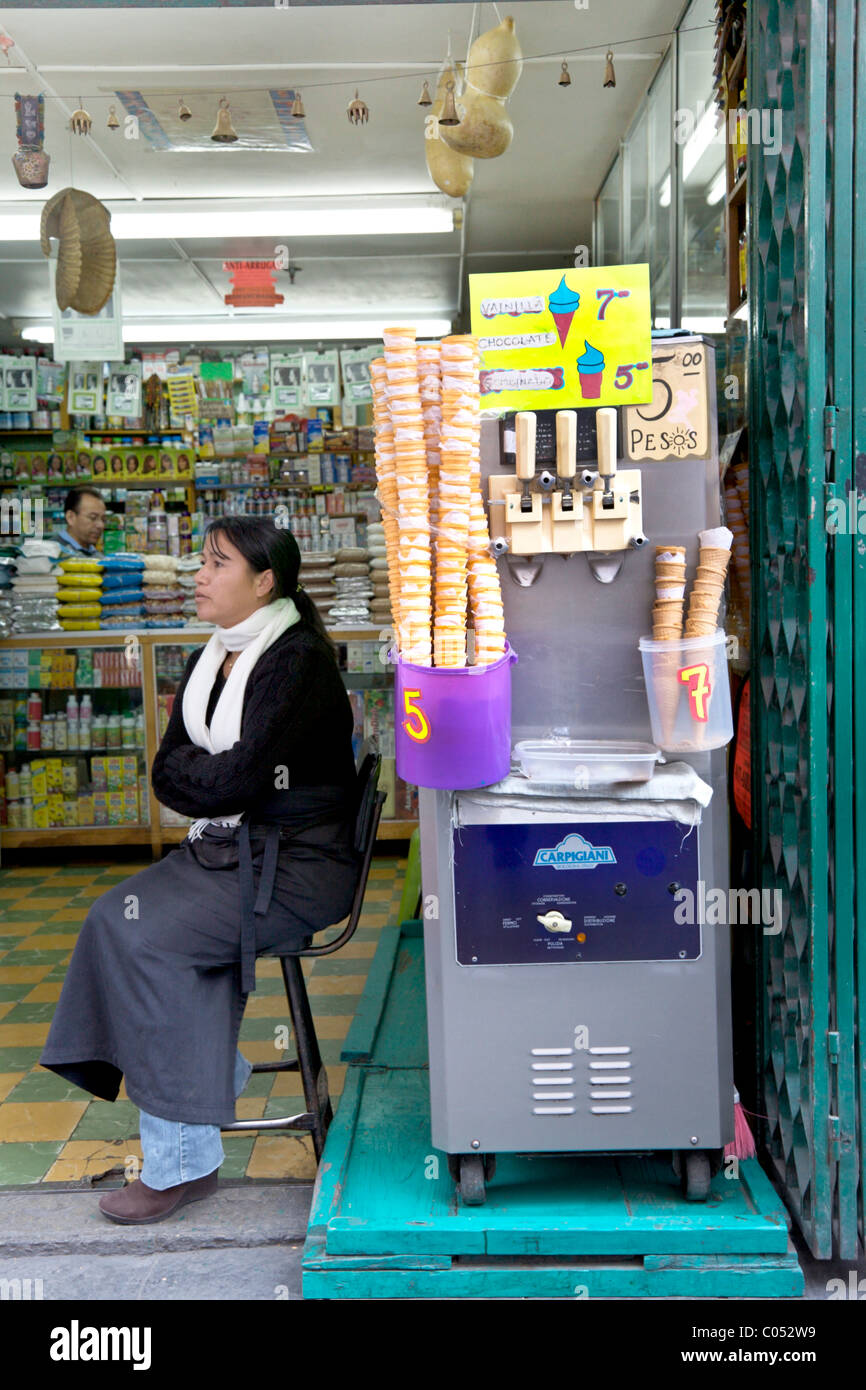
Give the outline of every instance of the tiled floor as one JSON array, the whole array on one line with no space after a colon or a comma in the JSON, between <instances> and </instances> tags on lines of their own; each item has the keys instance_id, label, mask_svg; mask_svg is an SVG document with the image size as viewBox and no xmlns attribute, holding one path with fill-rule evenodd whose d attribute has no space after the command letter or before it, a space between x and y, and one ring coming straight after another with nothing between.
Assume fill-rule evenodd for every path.
<instances>
[{"instance_id":1,"label":"tiled floor","mask_svg":"<svg viewBox=\"0 0 866 1390\"><path fill-rule=\"evenodd\" d=\"M117 1169L135 1177L141 1157L137 1108L127 1099L122 1085L117 1102L100 1101L37 1064L78 931L92 901L113 885L141 869L144 863L95 862L62 867L14 867L0 870L0 1186L69 1182ZM302 963L334 1106L342 1090L345 1067L338 1058L359 1000L381 927L397 920L406 859L375 858L371 871L360 925L353 939L337 954ZM310 1136L249 1131L222 1135L226 1159L219 1173L225 1178L290 1178L312 1181L316 1170ZM274 1061L275 1029L289 1021L279 961L259 959L257 966L257 989L249 1001L241 1031L240 1049L250 1061ZM238 1119L293 1113L293 1096L303 1105L300 1075L293 1073L253 1075L237 1105ZM294 1055L290 1035L287 1055Z\"/></svg>"}]
</instances>

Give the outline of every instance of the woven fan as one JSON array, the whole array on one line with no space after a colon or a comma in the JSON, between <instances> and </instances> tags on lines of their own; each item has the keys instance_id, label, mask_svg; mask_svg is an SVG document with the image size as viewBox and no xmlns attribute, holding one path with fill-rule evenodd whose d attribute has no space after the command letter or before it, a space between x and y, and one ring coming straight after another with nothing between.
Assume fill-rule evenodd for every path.
<instances>
[{"instance_id":1,"label":"woven fan","mask_svg":"<svg viewBox=\"0 0 866 1390\"><path fill-rule=\"evenodd\" d=\"M109 229L111 214L96 198L82 190L67 188L58 193L45 204L41 220L41 248L45 256L51 255L50 238L55 235L59 240L56 280L56 299L61 310L71 308L82 314L96 314L107 302L114 286L116 271L116 246Z\"/></svg>"}]
</instances>

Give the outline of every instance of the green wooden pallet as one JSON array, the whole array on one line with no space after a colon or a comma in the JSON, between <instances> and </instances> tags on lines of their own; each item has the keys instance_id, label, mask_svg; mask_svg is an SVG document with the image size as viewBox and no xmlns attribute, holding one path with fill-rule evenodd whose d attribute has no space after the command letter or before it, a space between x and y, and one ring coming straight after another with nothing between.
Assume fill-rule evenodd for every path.
<instances>
[{"instance_id":1,"label":"green wooden pallet","mask_svg":"<svg viewBox=\"0 0 866 1390\"><path fill-rule=\"evenodd\" d=\"M804 1281L790 1243L785 1210L756 1160L741 1164L738 1180L717 1175L707 1204L685 1203L667 1156L500 1155L483 1207L458 1205L445 1154L431 1146L422 940L419 922L385 930L343 1056L349 1064L338 1112L328 1134L314 1192L303 1262L304 1298L446 1298L801 1297Z\"/></svg>"}]
</instances>

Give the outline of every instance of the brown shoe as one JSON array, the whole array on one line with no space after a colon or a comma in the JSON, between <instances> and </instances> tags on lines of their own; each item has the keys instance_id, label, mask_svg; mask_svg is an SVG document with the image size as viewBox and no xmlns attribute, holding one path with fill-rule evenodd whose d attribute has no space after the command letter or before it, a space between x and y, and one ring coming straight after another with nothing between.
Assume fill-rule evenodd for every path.
<instances>
[{"instance_id":1,"label":"brown shoe","mask_svg":"<svg viewBox=\"0 0 866 1390\"><path fill-rule=\"evenodd\" d=\"M119 1224L143 1224L159 1222L166 1219L185 1204L211 1196L218 1188L218 1169L201 1178L160 1190L150 1188L140 1180L127 1185L123 1189L105 1194L99 1201L99 1208L106 1217Z\"/></svg>"}]
</instances>

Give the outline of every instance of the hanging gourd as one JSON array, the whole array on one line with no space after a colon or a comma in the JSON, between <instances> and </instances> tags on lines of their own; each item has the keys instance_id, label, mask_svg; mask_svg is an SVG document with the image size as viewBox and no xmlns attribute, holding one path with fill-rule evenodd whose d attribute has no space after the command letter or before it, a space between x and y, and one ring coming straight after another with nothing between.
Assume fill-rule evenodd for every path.
<instances>
[{"instance_id":1,"label":"hanging gourd","mask_svg":"<svg viewBox=\"0 0 866 1390\"><path fill-rule=\"evenodd\" d=\"M513 136L513 126L505 107L505 101L516 85L522 71L522 54L515 35L513 18L507 17L500 25L479 36L470 49L466 73L465 92L457 99L458 125L442 129L441 137L451 149L466 156L477 158L495 158L507 151Z\"/></svg>"},{"instance_id":2,"label":"hanging gourd","mask_svg":"<svg viewBox=\"0 0 866 1390\"><path fill-rule=\"evenodd\" d=\"M435 100L429 113L425 118L425 154L428 171L439 190L453 198L462 198L468 191L474 177L474 165L472 159L457 153L443 142L439 117L443 114L449 91L449 85L456 88L457 78L454 67L449 64L444 70L439 80Z\"/></svg>"}]
</instances>

